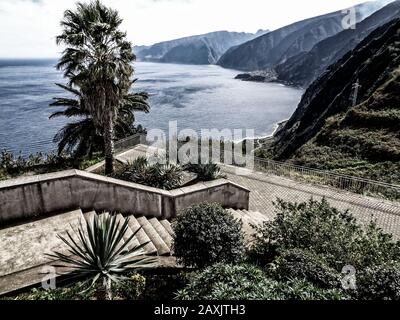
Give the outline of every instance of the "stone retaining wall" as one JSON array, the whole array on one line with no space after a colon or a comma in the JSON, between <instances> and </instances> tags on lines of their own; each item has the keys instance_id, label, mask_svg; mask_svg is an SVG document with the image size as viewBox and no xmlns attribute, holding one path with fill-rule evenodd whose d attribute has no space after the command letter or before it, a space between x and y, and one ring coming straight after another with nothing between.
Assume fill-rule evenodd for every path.
<instances>
[{"instance_id":1,"label":"stone retaining wall","mask_svg":"<svg viewBox=\"0 0 400 320\"><path fill-rule=\"evenodd\" d=\"M210 182L200 183L192 186L170 191L166 191L110 178L78 170L71 170L61 172L22 178L0 182L0 225L41 216L45 216L74 209L105 211L116 211L126 214L140 214L146 216L150 216L166 218L173 218L182 210L194 204L205 202L217 202L228 208L248 210L249 204L249 190L227 180L223 179Z\"/></svg>"}]
</instances>

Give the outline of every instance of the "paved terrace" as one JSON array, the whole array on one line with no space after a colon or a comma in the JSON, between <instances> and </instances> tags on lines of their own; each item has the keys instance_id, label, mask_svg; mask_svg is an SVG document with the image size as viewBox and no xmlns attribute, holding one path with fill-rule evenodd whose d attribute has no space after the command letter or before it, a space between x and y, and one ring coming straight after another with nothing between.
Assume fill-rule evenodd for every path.
<instances>
[{"instance_id":1,"label":"paved terrace","mask_svg":"<svg viewBox=\"0 0 400 320\"><path fill-rule=\"evenodd\" d=\"M222 170L232 182L239 184L251 191L250 196L250 211L257 211L262 213L271 219L275 216L275 210L273 203L278 197L286 201L297 202L303 202L308 201L312 196L316 201L325 197L329 203L339 209L349 209L359 222L363 223L367 223L376 218L378 226L387 232L393 234L396 238L400 239L400 203L395 203L390 201L369 197L319 185L315 185L297 181L282 177L275 176L264 173L242 170L238 171L236 167L222 165ZM132 160L141 155L145 155L148 147L140 145L126 152L121 156L121 160Z\"/></svg>"}]
</instances>

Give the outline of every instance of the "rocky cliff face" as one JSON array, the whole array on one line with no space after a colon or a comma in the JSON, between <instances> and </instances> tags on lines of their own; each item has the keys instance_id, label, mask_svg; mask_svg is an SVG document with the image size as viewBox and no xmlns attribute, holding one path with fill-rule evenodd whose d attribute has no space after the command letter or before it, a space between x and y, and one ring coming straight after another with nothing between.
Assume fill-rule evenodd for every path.
<instances>
[{"instance_id":1,"label":"rocky cliff face","mask_svg":"<svg viewBox=\"0 0 400 320\"><path fill-rule=\"evenodd\" d=\"M273 148L274 156L279 159L292 159L299 163L326 169L335 169L347 173L399 183L400 179L400 19L394 19L371 33L354 49L333 65L307 89L296 111L283 128L276 133Z\"/></svg>"},{"instance_id":2,"label":"rocky cliff face","mask_svg":"<svg viewBox=\"0 0 400 320\"><path fill-rule=\"evenodd\" d=\"M188 37L170 41L158 43L149 47L135 47L135 52L139 60L144 61L193 64L215 64L218 60L227 50L233 46L236 46L263 34L268 31L260 30L257 34L246 33L242 33L223 31L215 32L197 36Z\"/></svg>"},{"instance_id":3,"label":"rocky cliff face","mask_svg":"<svg viewBox=\"0 0 400 320\"><path fill-rule=\"evenodd\" d=\"M332 13L304 20L276 30L259 37L227 51L218 61L218 65L228 68L232 68L247 71L261 70L275 67L277 65L286 61L302 52L308 52L319 42L344 30L342 22L344 22L347 12L338 11ZM355 7L356 11L356 21L360 21L368 15L381 5L377 3L365 3Z\"/></svg>"},{"instance_id":4,"label":"rocky cliff face","mask_svg":"<svg viewBox=\"0 0 400 320\"><path fill-rule=\"evenodd\" d=\"M272 68L279 64L283 63L302 52L308 52L319 42L344 30L342 22L346 20L347 12L338 11L332 13L304 20L276 30L229 50L218 60L218 65L223 67L236 69L246 71L262 70ZM383 6L385 2L369 2L355 6L356 14L356 22L360 21Z\"/></svg>"},{"instance_id":5,"label":"rocky cliff face","mask_svg":"<svg viewBox=\"0 0 400 320\"><path fill-rule=\"evenodd\" d=\"M298 86L306 87L325 71L327 67L334 63L349 51L353 49L371 32L378 27L397 17L400 17L400 1L396 1L384 7L365 19L358 23L354 29L348 29L341 32L318 43L308 52L303 52L290 58L285 62L280 64L275 68L278 75L278 80Z\"/></svg>"}]
</instances>

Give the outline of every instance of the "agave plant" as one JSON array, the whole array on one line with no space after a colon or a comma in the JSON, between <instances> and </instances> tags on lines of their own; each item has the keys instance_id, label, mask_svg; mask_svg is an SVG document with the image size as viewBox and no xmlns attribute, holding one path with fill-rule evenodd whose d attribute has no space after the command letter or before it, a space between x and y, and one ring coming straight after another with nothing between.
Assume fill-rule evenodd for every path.
<instances>
[{"instance_id":1,"label":"agave plant","mask_svg":"<svg viewBox=\"0 0 400 320\"><path fill-rule=\"evenodd\" d=\"M84 226L81 222L77 231L75 231L75 238L71 233L67 232L67 236L57 235L68 247L66 254L59 252L55 252L49 256L58 260L62 263L55 266L65 268L72 271L69 275L91 279L91 289L101 280L102 291L106 294L100 297L112 300L112 283L117 284L126 279L125 275L129 272L142 269L146 267L151 267L155 261L154 258L144 256L143 248L147 243L136 246L132 245L132 241L135 236L140 230L140 228L135 232L126 240L122 241L127 232L128 228L129 218L122 223L118 221L116 215L105 214L101 215L95 215L91 221L87 221Z\"/></svg>"},{"instance_id":2,"label":"agave plant","mask_svg":"<svg viewBox=\"0 0 400 320\"><path fill-rule=\"evenodd\" d=\"M155 163L150 165L146 157L138 157L137 159L127 164L121 173L114 175L115 178L124 180L156 188L159 188L167 190L171 190L180 187L183 179L182 169L179 165Z\"/></svg>"},{"instance_id":3,"label":"agave plant","mask_svg":"<svg viewBox=\"0 0 400 320\"><path fill-rule=\"evenodd\" d=\"M223 178L227 177L221 173L221 169L220 168L217 164L210 162L211 163L203 164L190 164L186 165L184 169L193 173L197 174L197 180L200 181L211 181L222 178Z\"/></svg>"}]
</instances>

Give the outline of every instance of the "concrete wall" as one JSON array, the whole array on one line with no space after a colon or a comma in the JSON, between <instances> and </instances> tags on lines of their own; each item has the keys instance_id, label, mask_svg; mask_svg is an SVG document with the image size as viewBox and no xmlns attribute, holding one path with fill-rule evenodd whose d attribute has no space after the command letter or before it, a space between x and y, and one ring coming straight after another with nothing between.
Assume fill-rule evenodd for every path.
<instances>
[{"instance_id":1,"label":"concrete wall","mask_svg":"<svg viewBox=\"0 0 400 320\"><path fill-rule=\"evenodd\" d=\"M224 179L206 183L200 183L192 186L171 191L166 191L126 182L76 170L71 170L62 172L22 178L0 182L0 225L34 217L72 210L79 208L83 210L110 211L116 211L126 214L141 214L147 216L170 218L175 216L182 210L194 204L205 202L217 202L226 207L237 209L248 209L249 201L249 190Z\"/></svg>"}]
</instances>

